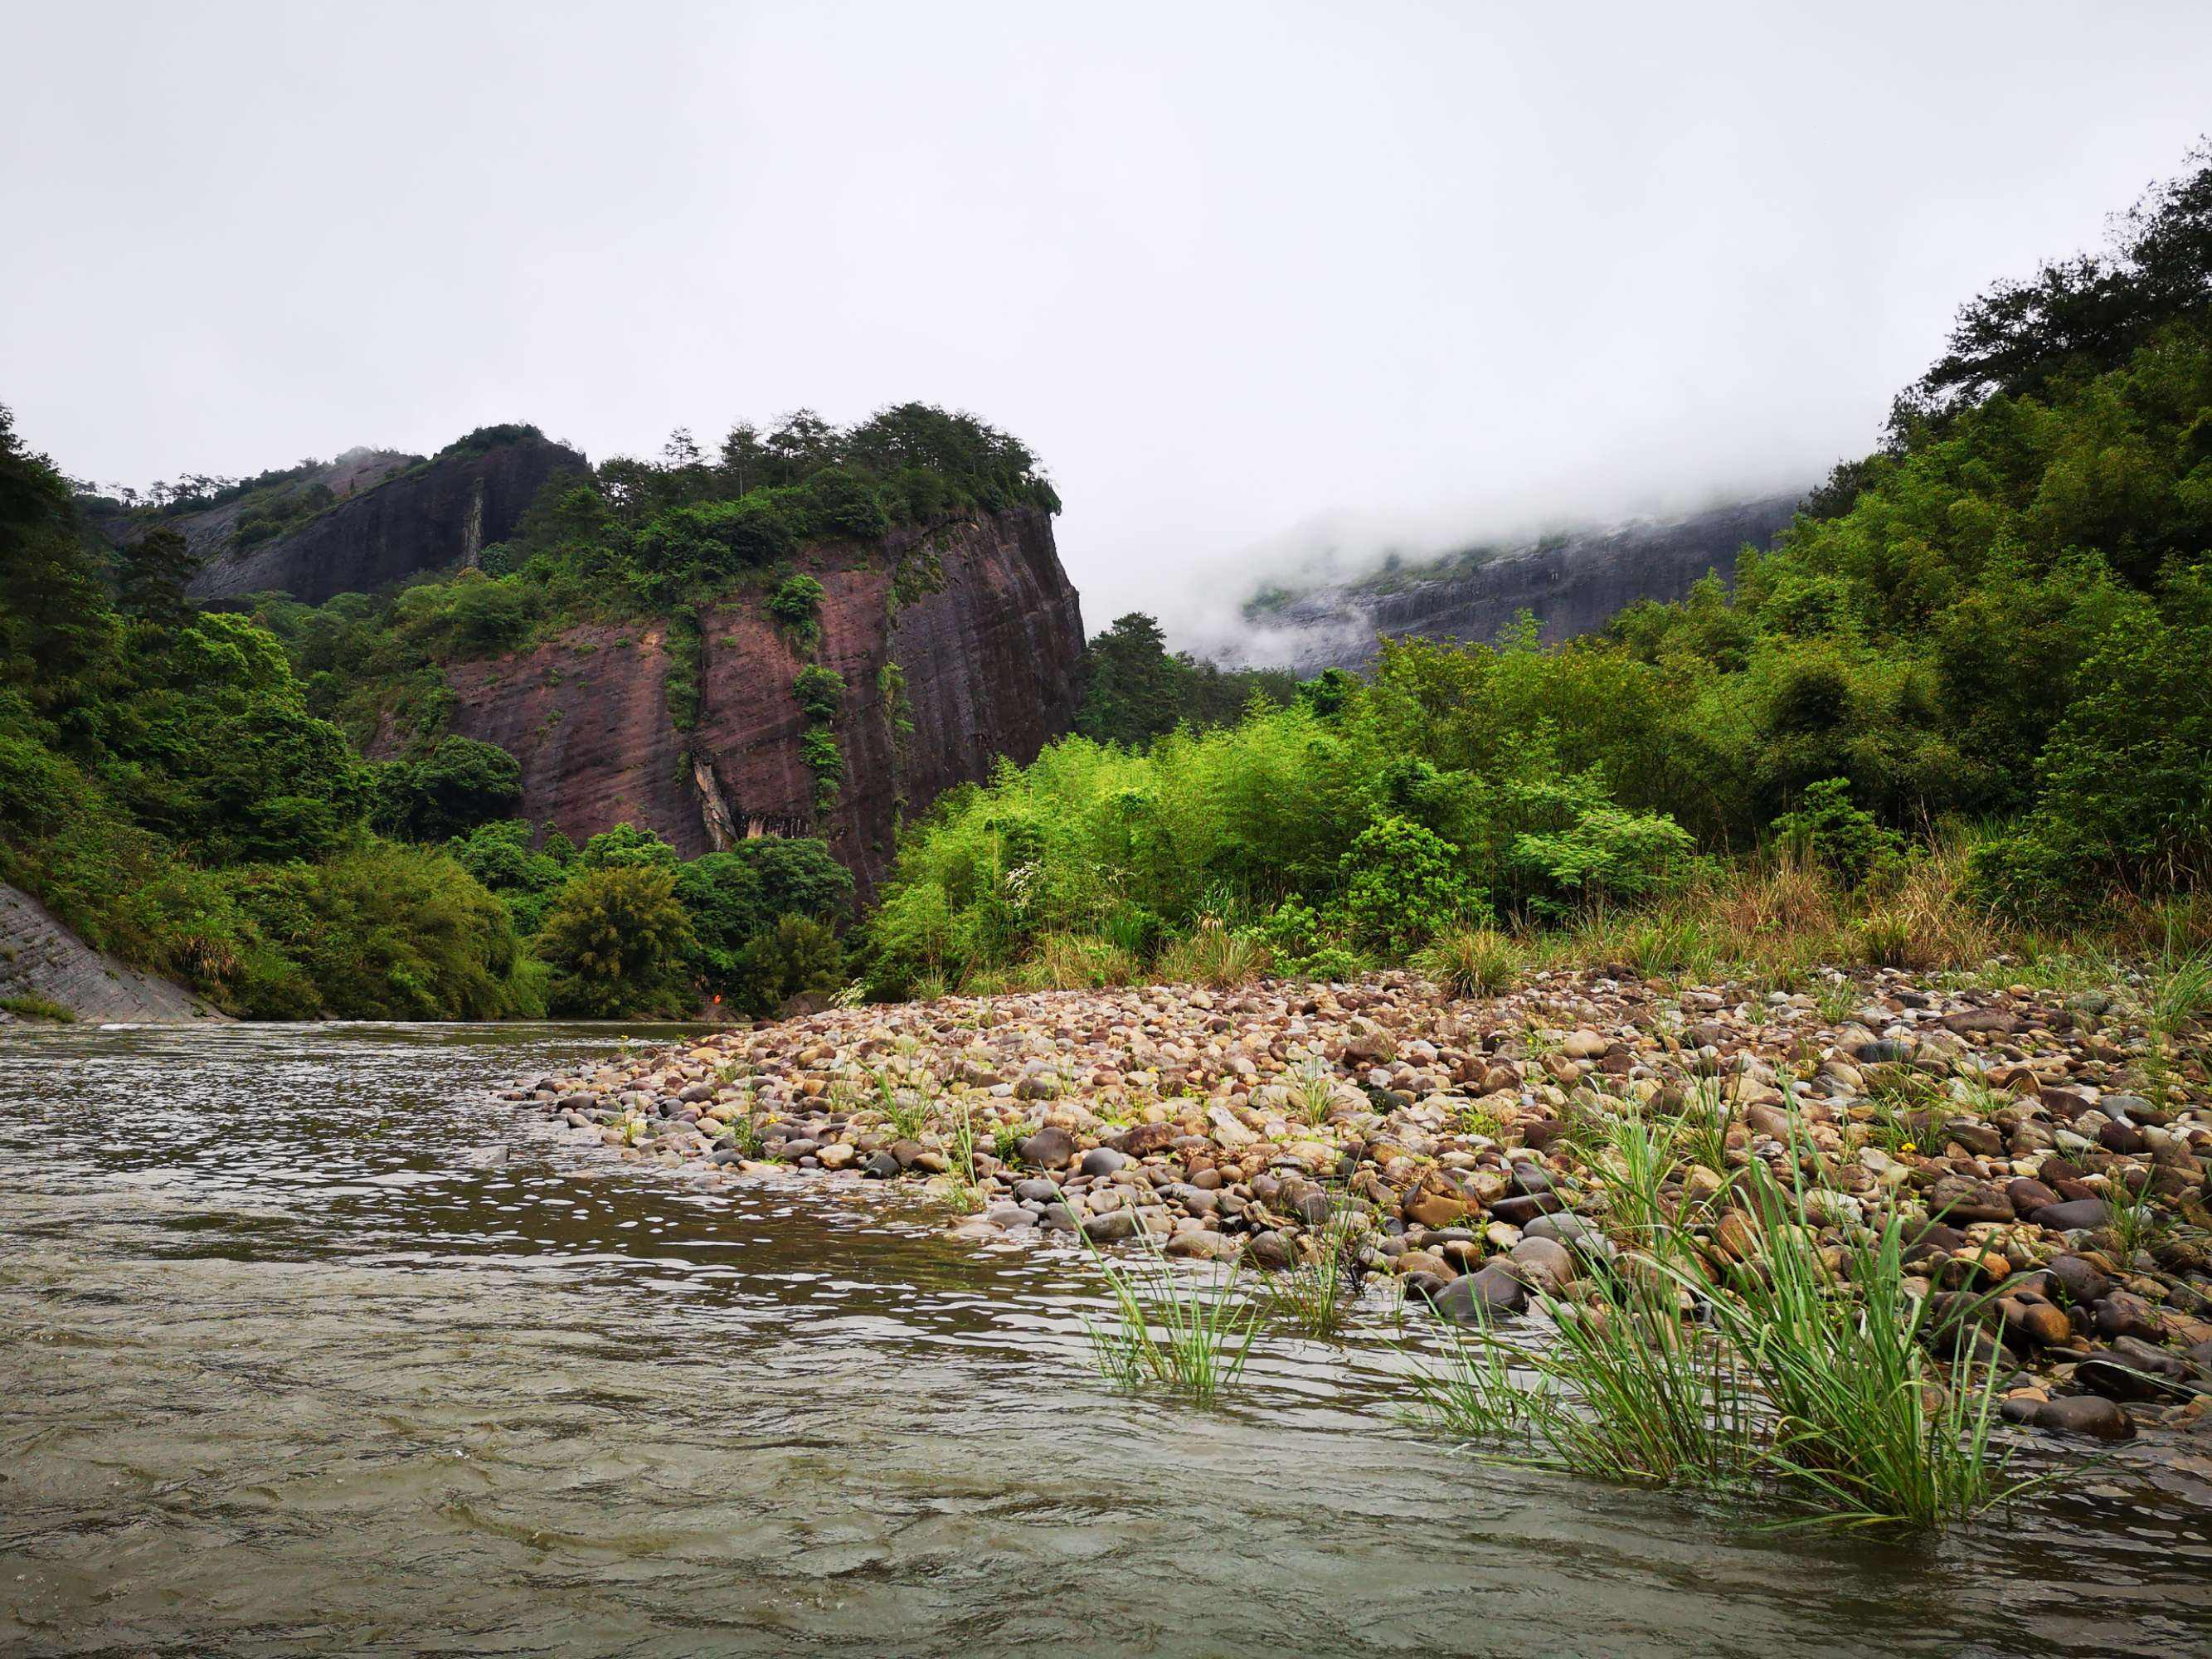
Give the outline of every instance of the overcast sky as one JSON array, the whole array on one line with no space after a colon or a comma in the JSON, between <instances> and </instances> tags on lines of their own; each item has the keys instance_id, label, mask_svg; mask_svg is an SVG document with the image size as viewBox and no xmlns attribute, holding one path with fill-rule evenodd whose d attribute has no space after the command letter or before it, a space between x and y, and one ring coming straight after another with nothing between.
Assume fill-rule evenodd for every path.
<instances>
[{"instance_id":1,"label":"overcast sky","mask_svg":"<svg viewBox=\"0 0 2212 1659\"><path fill-rule=\"evenodd\" d=\"M1532 514L1595 518L1814 477L1871 442L1892 392L1929 361L1958 302L1990 279L2080 246L2212 124L2212 4L2179 3L1334 4L513 4L0 3L0 399L67 471L106 481L258 470L363 442L428 451L478 423L528 419L600 458L809 404L839 422L908 398L969 408L1035 447L1066 499L1060 543L1092 627L1141 605L1183 635L1249 573L1252 550L1321 532L1454 540Z\"/></svg>"}]
</instances>

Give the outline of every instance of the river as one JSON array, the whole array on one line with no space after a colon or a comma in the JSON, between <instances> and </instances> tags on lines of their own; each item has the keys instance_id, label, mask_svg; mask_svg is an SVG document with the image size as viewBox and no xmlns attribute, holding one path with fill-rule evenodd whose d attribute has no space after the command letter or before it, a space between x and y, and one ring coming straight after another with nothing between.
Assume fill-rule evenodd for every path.
<instances>
[{"instance_id":1,"label":"river","mask_svg":"<svg viewBox=\"0 0 2212 1659\"><path fill-rule=\"evenodd\" d=\"M617 1046L603 1028L356 1026L8 1030L0 1050L0 1650L29 1654L1372 1654L2173 1656L2212 1650L2212 1443L2125 1449L2053 1493L1928 1546L1757 1528L1729 1508L1478 1463L1400 1419L1391 1378L1427 1338L1375 1304L1341 1343L1267 1335L1230 1403L1208 1412L1112 1394L1090 1370L1081 1315L1103 1304L1081 1259L949 1240L941 1213L882 1187L784 1182L721 1189L576 1145L492 1091Z\"/></svg>"}]
</instances>

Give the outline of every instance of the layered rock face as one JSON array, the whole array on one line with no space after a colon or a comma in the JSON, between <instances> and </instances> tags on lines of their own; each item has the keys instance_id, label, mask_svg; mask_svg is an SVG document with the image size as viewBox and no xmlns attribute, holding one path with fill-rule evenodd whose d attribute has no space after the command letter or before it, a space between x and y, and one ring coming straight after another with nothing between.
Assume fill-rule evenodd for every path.
<instances>
[{"instance_id":1,"label":"layered rock face","mask_svg":"<svg viewBox=\"0 0 2212 1659\"><path fill-rule=\"evenodd\" d=\"M688 858L750 836L820 834L869 891L889 866L897 823L957 783L984 780L1000 755L1024 763L1070 727L1080 694L1083 634L1078 599L1057 556L1048 514L1024 508L931 527L899 529L856 560L822 550L803 562L824 586L816 661L842 675L845 688L831 726L843 755L846 781L834 809L817 820L813 777L800 749L808 726L791 685L805 660L753 596L702 609L699 714L692 731L674 728L665 686L672 660L664 624L581 627L516 656L454 665L447 672L457 702L448 729L511 750L523 764L523 817L556 825L576 841L623 821L656 830ZM896 602L894 572L932 590Z\"/></svg>"},{"instance_id":2,"label":"layered rock face","mask_svg":"<svg viewBox=\"0 0 2212 1659\"><path fill-rule=\"evenodd\" d=\"M1538 617L1544 639L1553 641L1595 631L1621 609L1641 599L1675 601L1711 569L1729 578L1739 550L1746 543L1763 550L1790 520L1801 494L1793 492L1738 503L1677 520L1573 533L1484 556L1462 555L1433 573L1376 577L1318 590L1283 605L1265 624L1287 632L1289 665L1307 676L1330 667L1362 668L1375 661L1381 635L1487 641L1525 608Z\"/></svg>"},{"instance_id":3,"label":"layered rock face","mask_svg":"<svg viewBox=\"0 0 2212 1659\"><path fill-rule=\"evenodd\" d=\"M471 452L447 454L403 470L385 471L292 533L245 551L226 550L227 526L187 526L186 538L210 558L187 590L191 599L215 603L264 591L283 591L306 603L319 604L340 592L374 591L418 573L470 562L483 547L507 538L542 486L558 472L586 471L584 457L543 437L525 436Z\"/></svg>"}]
</instances>

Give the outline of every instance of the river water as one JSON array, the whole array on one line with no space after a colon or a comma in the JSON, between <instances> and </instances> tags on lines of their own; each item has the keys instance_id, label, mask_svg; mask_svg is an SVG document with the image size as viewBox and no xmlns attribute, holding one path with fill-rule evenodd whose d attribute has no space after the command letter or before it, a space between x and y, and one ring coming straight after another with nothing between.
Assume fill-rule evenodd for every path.
<instances>
[{"instance_id":1,"label":"river water","mask_svg":"<svg viewBox=\"0 0 2212 1659\"><path fill-rule=\"evenodd\" d=\"M1744 1513L1471 1461L1400 1419L1390 1379L1426 1339L1376 1304L1341 1344L1267 1336L1232 1402L1210 1412L1121 1397L1089 1371L1081 1314L1103 1304L1082 1260L951 1241L942 1215L885 1188L788 1183L726 1189L582 1148L491 1091L614 1048L607 1028L362 1026L13 1030L0 1036L0 1650L33 1654L957 1654L2186 1655L2212 1649L2212 1444L2127 1450L2053 1497L1926 1547L1753 1528Z\"/></svg>"}]
</instances>

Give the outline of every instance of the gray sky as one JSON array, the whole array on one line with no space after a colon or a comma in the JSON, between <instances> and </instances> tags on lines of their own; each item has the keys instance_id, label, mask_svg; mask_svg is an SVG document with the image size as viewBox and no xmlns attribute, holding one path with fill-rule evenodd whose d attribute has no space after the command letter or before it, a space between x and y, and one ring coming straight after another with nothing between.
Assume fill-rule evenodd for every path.
<instances>
[{"instance_id":1,"label":"gray sky","mask_svg":"<svg viewBox=\"0 0 2212 1659\"><path fill-rule=\"evenodd\" d=\"M1092 626L1143 605L1186 638L1248 575L1255 548L1332 537L1451 541L1540 514L1602 517L1807 477L1869 446L1892 392L1929 360L1958 302L1992 277L2081 246L2212 123L2212 4L2148 3L1229 5L723 4L131 5L0 0L0 400L68 471L103 480L253 471L365 442L427 451L484 422L530 419L599 458L808 404L841 422L908 397L969 408L1033 445L1066 498L1060 541Z\"/></svg>"}]
</instances>

